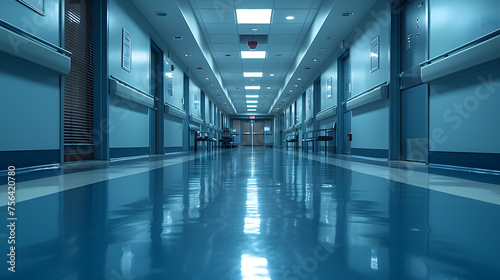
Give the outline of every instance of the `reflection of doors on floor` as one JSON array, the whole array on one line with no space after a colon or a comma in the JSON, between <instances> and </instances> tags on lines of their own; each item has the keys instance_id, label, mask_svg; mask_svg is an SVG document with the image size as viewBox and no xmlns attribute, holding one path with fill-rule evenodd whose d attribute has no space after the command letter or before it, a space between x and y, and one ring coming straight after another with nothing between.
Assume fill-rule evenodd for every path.
<instances>
[{"instance_id":1,"label":"reflection of doors on floor","mask_svg":"<svg viewBox=\"0 0 500 280\"><path fill-rule=\"evenodd\" d=\"M264 146L265 142L264 141L264 121L258 120L251 120L247 121L241 121L242 143L243 146Z\"/></svg>"}]
</instances>

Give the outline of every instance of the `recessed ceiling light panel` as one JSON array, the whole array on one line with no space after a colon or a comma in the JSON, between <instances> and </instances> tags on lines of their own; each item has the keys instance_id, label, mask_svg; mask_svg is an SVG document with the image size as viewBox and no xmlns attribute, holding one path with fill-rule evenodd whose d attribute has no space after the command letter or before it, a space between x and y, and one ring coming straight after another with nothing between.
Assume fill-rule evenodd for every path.
<instances>
[{"instance_id":1,"label":"recessed ceiling light panel","mask_svg":"<svg viewBox=\"0 0 500 280\"><path fill-rule=\"evenodd\" d=\"M245 89L248 90L260 90L260 86L245 86Z\"/></svg>"},{"instance_id":2,"label":"recessed ceiling light panel","mask_svg":"<svg viewBox=\"0 0 500 280\"><path fill-rule=\"evenodd\" d=\"M241 51L241 55L242 59L265 59L266 57L266 51Z\"/></svg>"},{"instance_id":3,"label":"recessed ceiling light panel","mask_svg":"<svg viewBox=\"0 0 500 280\"><path fill-rule=\"evenodd\" d=\"M246 95L246 98L259 98L259 95Z\"/></svg>"},{"instance_id":4,"label":"recessed ceiling light panel","mask_svg":"<svg viewBox=\"0 0 500 280\"><path fill-rule=\"evenodd\" d=\"M263 75L263 73L261 72L244 72L243 75L244 73L244 77L262 77Z\"/></svg>"},{"instance_id":5,"label":"recessed ceiling light panel","mask_svg":"<svg viewBox=\"0 0 500 280\"><path fill-rule=\"evenodd\" d=\"M270 24L271 21L272 9L236 9L237 21L238 24Z\"/></svg>"},{"instance_id":6,"label":"recessed ceiling light panel","mask_svg":"<svg viewBox=\"0 0 500 280\"><path fill-rule=\"evenodd\" d=\"M286 19L288 20L292 20L296 17L292 16L287 16Z\"/></svg>"}]
</instances>

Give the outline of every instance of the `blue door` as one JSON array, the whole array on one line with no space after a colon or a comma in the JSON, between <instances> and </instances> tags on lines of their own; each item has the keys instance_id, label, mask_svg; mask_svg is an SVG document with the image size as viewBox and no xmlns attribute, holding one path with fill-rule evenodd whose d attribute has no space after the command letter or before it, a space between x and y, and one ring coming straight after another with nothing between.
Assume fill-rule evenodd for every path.
<instances>
[{"instance_id":1,"label":"blue door","mask_svg":"<svg viewBox=\"0 0 500 280\"><path fill-rule=\"evenodd\" d=\"M400 83L401 93L401 156L403 160L422 162L427 162L428 152L429 93L428 86L422 83L420 77L420 63L426 60L427 26L426 1L407 1L402 9L401 30L401 78Z\"/></svg>"}]
</instances>

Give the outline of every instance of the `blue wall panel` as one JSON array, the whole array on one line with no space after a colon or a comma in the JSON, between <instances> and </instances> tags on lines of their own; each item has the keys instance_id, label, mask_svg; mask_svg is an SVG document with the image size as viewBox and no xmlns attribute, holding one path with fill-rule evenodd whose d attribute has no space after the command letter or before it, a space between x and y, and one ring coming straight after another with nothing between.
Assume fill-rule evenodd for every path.
<instances>
[{"instance_id":1,"label":"blue wall panel","mask_svg":"<svg viewBox=\"0 0 500 280\"><path fill-rule=\"evenodd\" d=\"M484 66L461 73L439 81L431 85L430 100L430 131L431 151L464 152L491 153L500 153L500 131L496 123L500 118L500 111L497 107L500 103L500 72L497 61Z\"/></svg>"},{"instance_id":2,"label":"blue wall panel","mask_svg":"<svg viewBox=\"0 0 500 280\"><path fill-rule=\"evenodd\" d=\"M358 94L372 87L389 80L390 67L389 58L390 13L386 11L387 7L387 1L379 1L362 21L349 37L352 41L350 50L352 81L352 92L351 96ZM373 149L388 149L389 109L389 103L385 101L380 101L375 104L369 105L353 111L352 118L352 125L351 130L353 134L352 148ZM370 61L371 59L371 42L379 36L380 51L379 54L379 69L371 73Z\"/></svg>"},{"instance_id":3,"label":"blue wall panel","mask_svg":"<svg viewBox=\"0 0 500 280\"><path fill-rule=\"evenodd\" d=\"M477 0L473 1L465 0L455 0L451 2L448 0L430 0L430 58L439 55L500 28L500 19L499 15L500 7L500 1L496 0Z\"/></svg>"},{"instance_id":4,"label":"blue wall panel","mask_svg":"<svg viewBox=\"0 0 500 280\"><path fill-rule=\"evenodd\" d=\"M0 1L0 19L1 19L23 30L56 45L60 45L60 0L44 0L44 11L45 15L43 16L39 14L22 4L14 0Z\"/></svg>"},{"instance_id":5,"label":"blue wall panel","mask_svg":"<svg viewBox=\"0 0 500 280\"><path fill-rule=\"evenodd\" d=\"M334 105L337 105L337 91L338 73L337 69L338 65L336 58L332 63L321 75L321 104L320 111L324 110ZM327 96L327 83L330 78L332 78L332 95L329 99Z\"/></svg>"},{"instance_id":6,"label":"blue wall panel","mask_svg":"<svg viewBox=\"0 0 500 280\"><path fill-rule=\"evenodd\" d=\"M443 164L472 165L479 167L493 168L487 165L474 164L473 158L481 159L486 154L500 154L500 132L497 128L496 120L500 119L500 112L497 107L500 102L500 71L498 67L499 60L432 82L430 86L430 161ZM462 0L454 1L452 6L449 1L437 0L430 0L430 57L436 56L500 28L500 19L497 14L500 9L500 2L492 0L480 0L471 2Z\"/></svg>"},{"instance_id":7,"label":"blue wall panel","mask_svg":"<svg viewBox=\"0 0 500 280\"><path fill-rule=\"evenodd\" d=\"M0 52L0 83L2 87L0 94L0 117L4 122L8 130L4 130L0 139L0 150L4 151L21 150L46 150L59 149L60 145L60 79L58 74L19 59L10 57Z\"/></svg>"}]
</instances>

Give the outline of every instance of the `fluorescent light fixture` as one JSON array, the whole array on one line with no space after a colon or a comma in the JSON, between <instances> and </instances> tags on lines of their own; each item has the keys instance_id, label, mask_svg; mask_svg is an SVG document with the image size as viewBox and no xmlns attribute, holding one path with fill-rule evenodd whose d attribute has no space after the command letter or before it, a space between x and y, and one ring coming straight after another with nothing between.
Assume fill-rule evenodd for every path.
<instances>
[{"instance_id":1,"label":"fluorescent light fixture","mask_svg":"<svg viewBox=\"0 0 500 280\"><path fill-rule=\"evenodd\" d=\"M259 101L251 100L247 100L246 103L248 103L257 104L258 102Z\"/></svg>"},{"instance_id":2,"label":"fluorescent light fixture","mask_svg":"<svg viewBox=\"0 0 500 280\"><path fill-rule=\"evenodd\" d=\"M241 55L242 59L265 59L266 57L266 51L241 51Z\"/></svg>"},{"instance_id":3,"label":"fluorescent light fixture","mask_svg":"<svg viewBox=\"0 0 500 280\"><path fill-rule=\"evenodd\" d=\"M255 112L258 110L256 109L247 109L248 112Z\"/></svg>"},{"instance_id":4,"label":"fluorescent light fixture","mask_svg":"<svg viewBox=\"0 0 500 280\"><path fill-rule=\"evenodd\" d=\"M246 95L246 98L259 98L259 95Z\"/></svg>"},{"instance_id":5,"label":"fluorescent light fixture","mask_svg":"<svg viewBox=\"0 0 500 280\"><path fill-rule=\"evenodd\" d=\"M245 89L248 90L260 90L260 86L245 86Z\"/></svg>"},{"instance_id":6,"label":"fluorescent light fixture","mask_svg":"<svg viewBox=\"0 0 500 280\"><path fill-rule=\"evenodd\" d=\"M270 74L271 77L274 77L276 75L274 74Z\"/></svg>"},{"instance_id":7,"label":"fluorescent light fixture","mask_svg":"<svg viewBox=\"0 0 500 280\"><path fill-rule=\"evenodd\" d=\"M289 20L293 20L294 18L294 16L287 16L286 19Z\"/></svg>"},{"instance_id":8,"label":"fluorescent light fixture","mask_svg":"<svg viewBox=\"0 0 500 280\"><path fill-rule=\"evenodd\" d=\"M236 9L237 19L238 24L270 24L271 21L272 9Z\"/></svg>"},{"instance_id":9,"label":"fluorescent light fixture","mask_svg":"<svg viewBox=\"0 0 500 280\"><path fill-rule=\"evenodd\" d=\"M256 108L259 106L255 105L247 105L247 108Z\"/></svg>"},{"instance_id":10,"label":"fluorescent light fixture","mask_svg":"<svg viewBox=\"0 0 500 280\"><path fill-rule=\"evenodd\" d=\"M272 89L270 88L272 87L267 87L268 90Z\"/></svg>"},{"instance_id":11,"label":"fluorescent light fixture","mask_svg":"<svg viewBox=\"0 0 500 280\"><path fill-rule=\"evenodd\" d=\"M244 77L262 77L263 75L263 73L261 72L244 72L243 75L244 73Z\"/></svg>"}]
</instances>

